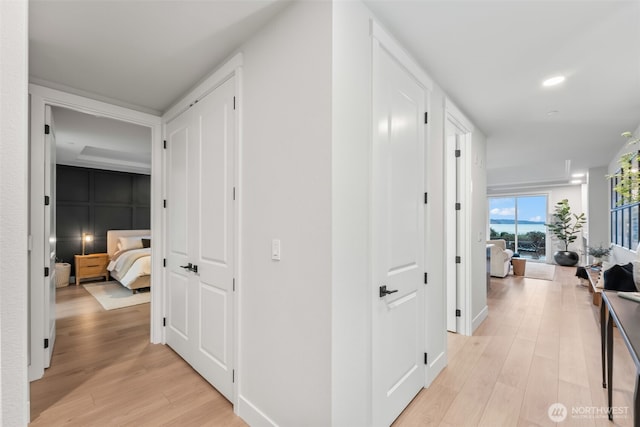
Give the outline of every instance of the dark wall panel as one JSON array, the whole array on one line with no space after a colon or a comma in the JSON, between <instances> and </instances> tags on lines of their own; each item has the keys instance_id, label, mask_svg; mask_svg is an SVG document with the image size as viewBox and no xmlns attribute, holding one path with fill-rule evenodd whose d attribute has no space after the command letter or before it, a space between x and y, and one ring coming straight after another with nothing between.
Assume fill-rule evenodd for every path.
<instances>
[{"instance_id":1,"label":"dark wall panel","mask_svg":"<svg viewBox=\"0 0 640 427\"><path fill-rule=\"evenodd\" d=\"M89 202L90 192L90 169L65 167L63 166L58 166L58 172L60 167L65 168L62 174L57 176L57 188L56 186L58 200L63 200L69 202Z\"/></svg>"},{"instance_id":2,"label":"dark wall panel","mask_svg":"<svg viewBox=\"0 0 640 427\"><path fill-rule=\"evenodd\" d=\"M94 173L95 185L95 203L107 203L130 204L132 203L133 186L133 177L125 174L102 171Z\"/></svg>"},{"instance_id":3,"label":"dark wall panel","mask_svg":"<svg viewBox=\"0 0 640 427\"><path fill-rule=\"evenodd\" d=\"M128 173L57 165L56 197L57 257L65 262L73 263L74 254L82 254L81 237L83 232L94 235L94 241L86 244L84 253L97 253L106 252L106 231L113 229L150 229L150 176Z\"/></svg>"}]
</instances>

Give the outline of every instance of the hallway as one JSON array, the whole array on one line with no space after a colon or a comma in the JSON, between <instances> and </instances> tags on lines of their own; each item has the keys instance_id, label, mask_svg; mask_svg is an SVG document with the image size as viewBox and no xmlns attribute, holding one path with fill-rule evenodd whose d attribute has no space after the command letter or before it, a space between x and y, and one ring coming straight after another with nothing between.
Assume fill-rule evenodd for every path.
<instances>
[{"instance_id":1,"label":"hallway","mask_svg":"<svg viewBox=\"0 0 640 427\"><path fill-rule=\"evenodd\" d=\"M223 426L234 427L247 425L234 414L230 403L225 399L168 347L149 343L149 303L106 312L83 287L70 285L57 291L57 337L51 367L46 370L44 378L31 384L31 417L33 426L48 426L71 425L83 426L130 425Z\"/></svg>"},{"instance_id":2,"label":"hallway","mask_svg":"<svg viewBox=\"0 0 640 427\"><path fill-rule=\"evenodd\" d=\"M554 282L508 276L504 279L493 279L488 296L489 316L472 337L449 334L449 365L428 390L423 390L396 421L395 426L475 426L553 425L547 415L549 404L559 402L570 408L606 406L606 391L601 386L598 312L586 288L579 286L573 268L557 267ZM47 370L44 378L31 384L32 425L117 425L244 426L243 421L234 415L230 404L168 347L148 344L149 304L105 312L82 287L69 286L58 290L58 334L51 368ZM614 370L614 406L628 407L628 415L615 417L613 424L604 418L567 418L561 426L630 426L633 422L632 405L635 367L620 338L616 336Z\"/></svg>"}]
</instances>

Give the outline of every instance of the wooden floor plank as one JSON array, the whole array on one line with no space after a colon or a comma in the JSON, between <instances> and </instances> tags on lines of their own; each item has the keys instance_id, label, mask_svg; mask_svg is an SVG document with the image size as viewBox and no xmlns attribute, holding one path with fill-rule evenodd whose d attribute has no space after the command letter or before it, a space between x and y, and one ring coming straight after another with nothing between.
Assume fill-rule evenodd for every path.
<instances>
[{"instance_id":1,"label":"wooden floor plank","mask_svg":"<svg viewBox=\"0 0 640 427\"><path fill-rule=\"evenodd\" d=\"M232 405L167 346L149 344L149 304L108 311L104 310L83 287L68 286L57 290L57 337L51 365L42 379L31 383L31 414L33 426L75 425L80 426L130 425L135 426L179 425L186 426L212 425L233 427L246 425L233 411Z\"/></svg>"},{"instance_id":2,"label":"wooden floor plank","mask_svg":"<svg viewBox=\"0 0 640 427\"><path fill-rule=\"evenodd\" d=\"M449 364L428 389L422 390L395 422L393 426L537 426L554 425L548 416L549 405L560 402L568 408L568 418L561 425L592 426L631 426L635 367L618 333L614 330L614 405L629 410L626 415L617 416L611 424L606 417L571 413L597 410L606 405L606 391L601 384L599 319L598 308L593 305L587 288L578 285L574 268L557 267L554 282L510 276L503 279L493 278L487 297L489 314L472 338L449 333L448 342ZM187 426L245 426L244 422L234 414L232 405L167 346L149 344L149 304L106 312L82 287L69 286L58 290L58 327L51 368L46 370L44 378L31 384L31 412L34 426L91 425L155 426L160 425Z\"/></svg>"}]
</instances>

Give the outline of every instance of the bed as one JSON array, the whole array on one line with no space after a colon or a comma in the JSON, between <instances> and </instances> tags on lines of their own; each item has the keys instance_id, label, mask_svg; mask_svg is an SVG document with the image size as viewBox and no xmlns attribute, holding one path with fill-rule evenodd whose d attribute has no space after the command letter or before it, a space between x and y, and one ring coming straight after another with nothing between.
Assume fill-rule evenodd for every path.
<instances>
[{"instance_id":1,"label":"bed","mask_svg":"<svg viewBox=\"0 0 640 427\"><path fill-rule=\"evenodd\" d=\"M138 289L150 287L151 259L150 234L150 230L109 230L107 233L107 251L109 258L109 264L107 268L112 278L116 280L125 287L130 289L135 293Z\"/></svg>"}]
</instances>

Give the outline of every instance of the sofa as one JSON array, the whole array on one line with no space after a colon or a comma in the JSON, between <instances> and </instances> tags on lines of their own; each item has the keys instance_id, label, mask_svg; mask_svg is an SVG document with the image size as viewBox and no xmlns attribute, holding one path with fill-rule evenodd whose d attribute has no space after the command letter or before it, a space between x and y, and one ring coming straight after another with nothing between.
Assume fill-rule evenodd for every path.
<instances>
[{"instance_id":1,"label":"sofa","mask_svg":"<svg viewBox=\"0 0 640 427\"><path fill-rule=\"evenodd\" d=\"M509 273L513 251L506 248L506 241L502 238L497 240L488 240L486 245L494 245L490 247L490 276L504 278Z\"/></svg>"}]
</instances>

